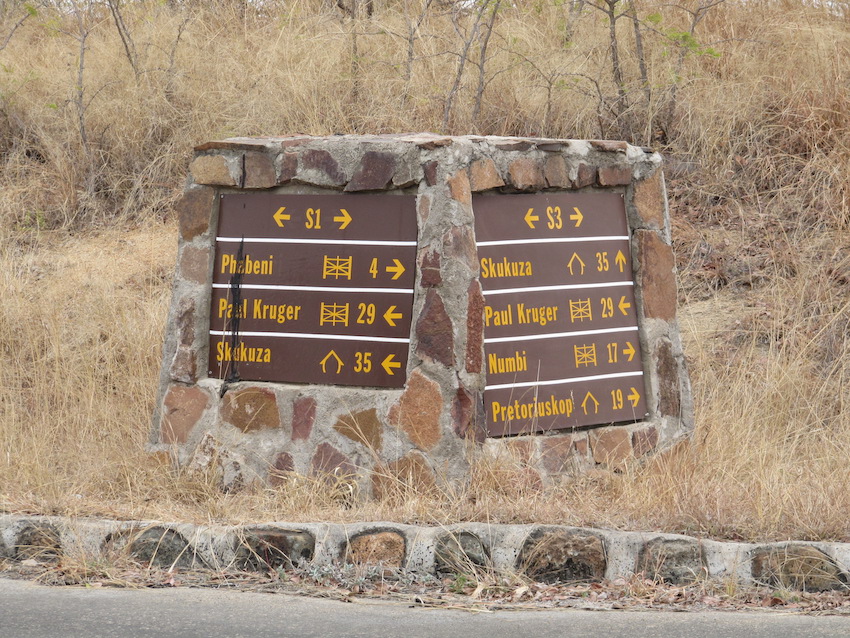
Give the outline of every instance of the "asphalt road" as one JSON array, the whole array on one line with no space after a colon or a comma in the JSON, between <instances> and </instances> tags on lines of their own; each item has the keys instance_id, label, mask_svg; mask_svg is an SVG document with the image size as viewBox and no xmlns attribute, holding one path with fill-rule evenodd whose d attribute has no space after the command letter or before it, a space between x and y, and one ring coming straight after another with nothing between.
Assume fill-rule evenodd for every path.
<instances>
[{"instance_id":1,"label":"asphalt road","mask_svg":"<svg viewBox=\"0 0 850 638\"><path fill-rule=\"evenodd\" d=\"M128 590L43 587L27 581L0 579L0 635L6 638L61 637L215 637L288 638L368 637L395 638L470 638L478 636L489 638L585 638L657 638L735 637L758 638L850 637L850 618L829 616L818 617L768 612L674 612L550 610L483 613L411 607L407 604L373 601L349 603L279 594L267 594L188 588Z\"/></svg>"}]
</instances>

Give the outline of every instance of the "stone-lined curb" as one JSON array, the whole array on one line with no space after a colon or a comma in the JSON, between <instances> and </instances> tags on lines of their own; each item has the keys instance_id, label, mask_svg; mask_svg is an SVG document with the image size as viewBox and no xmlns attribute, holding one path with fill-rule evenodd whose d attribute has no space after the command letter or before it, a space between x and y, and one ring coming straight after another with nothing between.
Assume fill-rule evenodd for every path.
<instances>
[{"instance_id":1,"label":"stone-lined curb","mask_svg":"<svg viewBox=\"0 0 850 638\"><path fill-rule=\"evenodd\" d=\"M239 526L207 526L149 521L118 521L39 516L0 515L0 558L53 560L64 554L92 558L122 553L142 562L178 568L266 570L270 567L286 567L305 561L317 566L336 563L377 564L425 574L468 573L486 569L500 573L521 573L544 582L602 581L643 573L646 577L677 584L706 578L813 591L848 588L850 580L850 543L810 542L787 542L759 544L705 540L681 535L646 532L628 532L547 525L491 525L483 523L464 523L435 528L380 522L345 524L307 523L275 523Z\"/></svg>"}]
</instances>

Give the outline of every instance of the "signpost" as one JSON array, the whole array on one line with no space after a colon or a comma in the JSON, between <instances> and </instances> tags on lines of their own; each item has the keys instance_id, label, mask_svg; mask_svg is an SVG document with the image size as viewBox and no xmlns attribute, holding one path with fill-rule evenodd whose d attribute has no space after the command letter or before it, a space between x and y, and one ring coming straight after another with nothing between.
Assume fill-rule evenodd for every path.
<instances>
[{"instance_id":1,"label":"signpost","mask_svg":"<svg viewBox=\"0 0 850 638\"><path fill-rule=\"evenodd\" d=\"M485 297L485 352L487 363L487 382L484 398L490 436L640 420L646 415L643 378L628 233L623 196L616 193L542 193L527 195L476 196L473 201L482 286Z\"/></svg>"},{"instance_id":2,"label":"signpost","mask_svg":"<svg viewBox=\"0 0 850 638\"><path fill-rule=\"evenodd\" d=\"M403 388L406 376L415 275L417 232L415 197L386 195L286 195L265 193L221 194L211 308L209 376L226 379L235 364L241 380ZM230 279L241 273L241 299L234 305ZM241 244L244 256L238 257Z\"/></svg>"}]
</instances>

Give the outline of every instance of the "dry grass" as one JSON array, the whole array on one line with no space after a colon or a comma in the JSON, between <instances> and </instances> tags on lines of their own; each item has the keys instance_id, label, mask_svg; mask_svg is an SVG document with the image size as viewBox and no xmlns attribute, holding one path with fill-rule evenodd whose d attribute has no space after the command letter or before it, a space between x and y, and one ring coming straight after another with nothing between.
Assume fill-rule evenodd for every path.
<instances>
[{"instance_id":1,"label":"dry grass","mask_svg":"<svg viewBox=\"0 0 850 638\"><path fill-rule=\"evenodd\" d=\"M644 23L650 100L640 81L631 24L619 23L627 106L617 113L605 22L591 9L577 16L567 43L568 8L560 2L534 2L503 9L492 38L481 110L475 115L478 49L471 57L445 128L444 112L462 44L448 11L434 9L422 23L408 79L405 33L419 2L387 2L373 21L351 22L318 0L263 4L266 14L240 13L245 4L224 1L182 10L180 3L133 3L123 15L136 51L134 74L108 12L87 15L83 97L78 95L79 29L74 20L45 7L21 25L0 55L0 344L5 360L0 373L0 509L199 521L314 520L395 520L438 524L461 520L542 522L690 532L718 537L848 539L846 476L850 445L847 391L850 272L850 134L846 125L850 112L850 23L839 2L829 11L789 2L725 2L708 12L682 62L672 31L687 29L687 15L667 5L641 4L641 14L662 13L661 23ZM480 462L470 485L453 491L421 495L403 487L382 503L351 502L302 478L255 492L221 495L205 477L180 474L145 452L176 240L169 205L180 188L192 144L229 135L429 130L450 132L589 137L625 137L666 151L682 289L680 317L696 393L697 429L692 442L621 475L598 473L540 491L521 463ZM8 34L23 10L7 2L0 35ZM460 18L462 35L471 17Z\"/></svg>"}]
</instances>

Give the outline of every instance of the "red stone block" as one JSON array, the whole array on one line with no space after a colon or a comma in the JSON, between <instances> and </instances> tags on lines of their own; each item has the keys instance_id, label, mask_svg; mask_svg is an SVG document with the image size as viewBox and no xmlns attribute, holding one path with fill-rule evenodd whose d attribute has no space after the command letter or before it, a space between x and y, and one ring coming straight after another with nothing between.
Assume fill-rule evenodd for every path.
<instances>
[{"instance_id":1,"label":"red stone block","mask_svg":"<svg viewBox=\"0 0 850 638\"><path fill-rule=\"evenodd\" d=\"M647 227L655 229L665 228L665 200L661 170L648 179L635 183L633 189L633 205L638 215Z\"/></svg>"},{"instance_id":2,"label":"red stone block","mask_svg":"<svg viewBox=\"0 0 850 638\"><path fill-rule=\"evenodd\" d=\"M341 416L333 427L338 432L349 439L365 446L376 454L380 455L382 447L382 435L383 425L377 415L377 410L373 408Z\"/></svg>"},{"instance_id":3,"label":"red stone block","mask_svg":"<svg viewBox=\"0 0 850 638\"><path fill-rule=\"evenodd\" d=\"M577 169L577 176L575 180L572 184L573 188L582 188L596 184L597 174L597 167L581 163Z\"/></svg>"},{"instance_id":4,"label":"red stone block","mask_svg":"<svg viewBox=\"0 0 850 638\"><path fill-rule=\"evenodd\" d=\"M565 159L560 154L547 157L544 167L544 175L547 186L554 188L566 188L572 185L569 175L569 171Z\"/></svg>"},{"instance_id":5,"label":"red stone block","mask_svg":"<svg viewBox=\"0 0 850 638\"><path fill-rule=\"evenodd\" d=\"M291 152L285 152L281 157L281 164L280 173L277 179L278 184L284 184L289 182L297 175L298 161L298 157L297 153Z\"/></svg>"},{"instance_id":6,"label":"red stone block","mask_svg":"<svg viewBox=\"0 0 850 638\"><path fill-rule=\"evenodd\" d=\"M642 456L651 452L657 447L659 436L655 427L650 427L643 430L636 431L632 435L632 443L635 456Z\"/></svg>"},{"instance_id":7,"label":"red stone block","mask_svg":"<svg viewBox=\"0 0 850 638\"><path fill-rule=\"evenodd\" d=\"M599 168L597 178L599 186L608 187L630 184L632 179L632 171L631 167L608 166Z\"/></svg>"},{"instance_id":8,"label":"red stone block","mask_svg":"<svg viewBox=\"0 0 850 638\"><path fill-rule=\"evenodd\" d=\"M434 161L431 161L424 164L423 167L426 182L428 186L432 186L436 185L437 181L437 176L438 162Z\"/></svg>"},{"instance_id":9,"label":"red stone block","mask_svg":"<svg viewBox=\"0 0 850 638\"><path fill-rule=\"evenodd\" d=\"M453 327L442 299L434 288L428 290L424 306L416 324L417 354L443 364L448 367L454 367L454 336Z\"/></svg>"},{"instance_id":10,"label":"red stone block","mask_svg":"<svg viewBox=\"0 0 850 638\"><path fill-rule=\"evenodd\" d=\"M430 380L418 371L414 371L409 377L407 386L398 402L391 409L389 413L389 420L390 424L401 428L417 448L427 451L431 449L439 442L441 435L440 418L443 404L441 392L438 384Z\"/></svg>"},{"instance_id":11,"label":"red stone block","mask_svg":"<svg viewBox=\"0 0 850 638\"><path fill-rule=\"evenodd\" d=\"M466 170L460 170L448 180L451 196L454 199L464 204L471 204L471 195L470 182Z\"/></svg>"},{"instance_id":12,"label":"red stone block","mask_svg":"<svg viewBox=\"0 0 850 638\"><path fill-rule=\"evenodd\" d=\"M515 160L509 164L509 174L512 185L518 190L539 190L545 187L546 183L542 168L538 162L532 159L523 157Z\"/></svg>"},{"instance_id":13,"label":"red stone block","mask_svg":"<svg viewBox=\"0 0 850 638\"><path fill-rule=\"evenodd\" d=\"M309 439L314 423L317 405L315 398L309 397L301 396L296 399L293 406L292 429L292 440L305 440Z\"/></svg>"},{"instance_id":14,"label":"red stone block","mask_svg":"<svg viewBox=\"0 0 850 638\"><path fill-rule=\"evenodd\" d=\"M207 187L197 187L186 190L175 206L177 214L180 233L182 240L187 242L208 231L210 220L215 199L215 189Z\"/></svg>"},{"instance_id":15,"label":"red stone block","mask_svg":"<svg viewBox=\"0 0 850 638\"><path fill-rule=\"evenodd\" d=\"M451 411L453 431L461 439L471 439L478 443L483 443L486 437L486 431L482 421L483 415L480 409L480 393L467 391L463 388L459 388L453 401Z\"/></svg>"},{"instance_id":16,"label":"red stone block","mask_svg":"<svg viewBox=\"0 0 850 638\"><path fill-rule=\"evenodd\" d=\"M171 387L165 396L163 402L162 422L160 436L160 442L167 444L181 444L186 442L191 431L209 405L210 399L208 394L196 386L175 386Z\"/></svg>"},{"instance_id":17,"label":"red stone block","mask_svg":"<svg viewBox=\"0 0 850 638\"><path fill-rule=\"evenodd\" d=\"M593 457L596 463L605 465L611 469L618 470L623 469L627 460L632 457L631 439L628 431L622 427L612 427L592 431L589 435Z\"/></svg>"},{"instance_id":18,"label":"red stone block","mask_svg":"<svg viewBox=\"0 0 850 638\"><path fill-rule=\"evenodd\" d=\"M439 252L429 249L423 254L420 266L420 285L424 288L430 288L438 286L442 283L441 268L441 257Z\"/></svg>"},{"instance_id":19,"label":"red stone block","mask_svg":"<svg viewBox=\"0 0 850 638\"><path fill-rule=\"evenodd\" d=\"M356 466L351 462L349 458L328 443L324 442L317 447L311 462L311 472L312 476L342 478L352 476L356 474Z\"/></svg>"},{"instance_id":20,"label":"red stone block","mask_svg":"<svg viewBox=\"0 0 850 638\"><path fill-rule=\"evenodd\" d=\"M543 438L541 442L541 456L544 469L551 474L557 474L569 471L574 467L576 459L576 452L572 435L564 435L562 436L551 436Z\"/></svg>"},{"instance_id":21,"label":"red stone block","mask_svg":"<svg viewBox=\"0 0 850 638\"><path fill-rule=\"evenodd\" d=\"M634 234L634 240L641 268L640 283L641 296L643 300L643 312L646 317L672 321L676 316L676 302L675 258L672 248L662 240L655 231L637 230Z\"/></svg>"},{"instance_id":22,"label":"red stone block","mask_svg":"<svg viewBox=\"0 0 850 638\"><path fill-rule=\"evenodd\" d=\"M470 167L470 187L473 192L479 192L504 186L505 182L499 174L496 166L493 160L487 158L479 160L473 162Z\"/></svg>"},{"instance_id":23,"label":"red stone block","mask_svg":"<svg viewBox=\"0 0 850 638\"><path fill-rule=\"evenodd\" d=\"M274 164L273 157L265 152L247 152L244 156L244 188L253 188L260 189L271 188L277 184L276 170Z\"/></svg>"},{"instance_id":24,"label":"red stone block","mask_svg":"<svg viewBox=\"0 0 850 638\"><path fill-rule=\"evenodd\" d=\"M331 185L339 186L343 185L346 181L345 175L340 168L338 163L328 151L319 149L308 149L303 151L301 158L301 164L302 168L316 170L324 174L327 178L327 182Z\"/></svg>"},{"instance_id":25,"label":"red stone block","mask_svg":"<svg viewBox=\"0 0 850 638\"><path fill-rule=\"evenodd\" d=\"M246 433L259 430L279 428L281 424L276 397L272 390L259 387L245 387L229 391L222 400L220 410L222 419Z\"/></svg>"},{"instance_id":26,"label":"red stone block","mask_svg":"<svg viewBox=\"0 0 850 638\"><path fill-rule=\"evenodd\" d=\"M483 365L484 312L484 299L479 280L475 279L470 283L467 294L468 298L467 321L467 339L465 363L467 372L480 373Z\"/></svg>"},{"instance_id":27,"label":"red stone block","mask_svg":"<svg viewBox=\"0 0 850 638\"><path fill-rule=\"evenodd\" d=\"M348 192L374 190L384 190L391 181L396 169L397 161L395 156L389 153L370 151L363 154L358 168L344 190Z\"/></svg>"}]
</instances>

